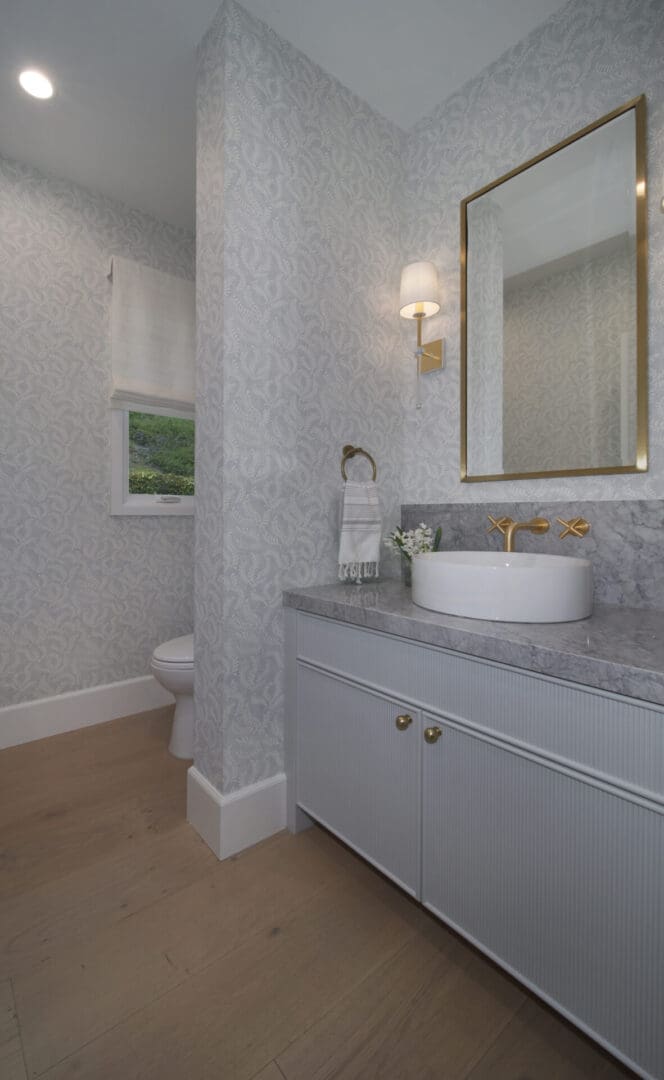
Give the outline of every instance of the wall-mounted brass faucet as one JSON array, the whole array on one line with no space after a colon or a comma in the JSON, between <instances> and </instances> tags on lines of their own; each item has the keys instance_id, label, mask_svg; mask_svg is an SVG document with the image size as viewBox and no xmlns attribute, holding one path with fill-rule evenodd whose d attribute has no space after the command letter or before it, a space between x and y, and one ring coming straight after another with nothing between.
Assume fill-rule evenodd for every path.
<instances>
[{"instance_id":1,"label":"wall-mounted brass faucet","mask_svg":"<svg viewBox=\"0 0 664 1080\"><path fill-rule=\"evenodd\" d=\"M550 529L550 522L546 519L538 517L526 522L516 522L508 517L497 519L488 514L491 525L487 531L490 533L497 529L503 536L503 551L508 552L514 552L515 534L520 530L528 531L534 534L544 534Z\"/></svg>"}]
</instances>

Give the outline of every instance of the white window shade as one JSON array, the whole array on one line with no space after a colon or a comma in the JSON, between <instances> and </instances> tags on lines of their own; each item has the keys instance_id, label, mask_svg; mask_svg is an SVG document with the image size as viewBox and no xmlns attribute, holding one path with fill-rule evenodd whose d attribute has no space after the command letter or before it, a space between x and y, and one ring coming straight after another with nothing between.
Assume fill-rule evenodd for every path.
<instances>
[{"instance_id":1,"label":"white window shade","mask_svg":"<svg viewBox=\"0 0 664 1080\"><path fill-rule=\"evenodd\" d=\"M111 403L114 408L138 410L142 407L165 408L194 415L195 287L194 282L168 274L120 257L112 257L110 275L112 282L111 321L111 345L113 388Z\"/></svg>"}]
</instances>

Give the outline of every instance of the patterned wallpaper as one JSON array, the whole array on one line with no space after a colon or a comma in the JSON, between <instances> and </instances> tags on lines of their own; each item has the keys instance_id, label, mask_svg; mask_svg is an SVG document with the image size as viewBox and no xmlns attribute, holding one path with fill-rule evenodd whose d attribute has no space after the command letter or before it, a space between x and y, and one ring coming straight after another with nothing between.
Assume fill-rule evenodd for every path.
<instances>
[{"instance_id":1,"label":"patterned wallpaper","mask_svg":"<svg viewBox=\"0 0 664 1080\"><path fill-rule=\"evenodd\" d=\"M197 735L196 764L217 787L226 792L276 773L282 766L282 588L336 580L341 447L348 441L366 447L376 458L385 524L399 521L402 410L408 395L414 396L413 363L407 361L397 320L402 133L233 1L224 5L199 50L197 280L199 332L195 626ZM362 476L362 463L357 458L351 468Z\"/></svg>"},{"instance_id":2,"label":"patterned wallpaper","mask_svg":"<svg viewBox=\"0 0 664 1080\"><path fill-rule=\"evenodd\" d=\"M111 254L123 255L173 273L193 277L193 240L188 234L69 183L46 177L23 165L0 158L0 487L4 496L0 529L0 706L146 674L153 646L192 627L192 521L185 518L119 518L110 516L109 392L110 384L108 259Z\"/></svg>"},{"instance_id":3,"label":"patterned wallpaper","mask_svg":"<svg viewBox=\"0 0 664 1080\"><path fill-rule=\"evenodd\" d=\"M636 257L634 240L624 236L612 250L531 282L527 281L505 291L503 375L504 379L503 466L505 473L562 468L598 467L634 462L636 458L636 408L636 339L633 330L636 301ZM624 342L627 377L623 388L622 371L622 347ZM621 416L621 393L626 403Z\"/></svg>"},{"instance_id":4,"label":"patterned wallpaper","mask_svg":"<svg viewBox=\"0 0 664 1080\"><path fill-rule=\"evenodd\" d=\"M441 314L428 322L426 337L446 337L446 371L428 382L422 410L405 409L405 463L402 486L404 502L482 501L525 499L642 499L664 497L664 219L659 210L664 180L664 3L660 0L573 0L418 124L406 139L403 249L405 259L432 259L440 268L443 293ZM569 134L644 91L647 96L649 199L649 328L651 469L643 475L516 481L487 484L460 484L459 474L459 200Z\"/></svg>"},{"instance_id":5,"label":"patterned wallpaper","mask_svg":"<svg viewBox=\"0 0 664 1080\"><path fill-rule=\"evenodd\" d=\"M468 472L477 475L489 475L503 472L503 410L502 406L504 321L503 316L503 211L499 204L488 195L473 202L468 207L470 240L467 259L469 281L473 282L467 296L468 353L474 360L468 368L468 399L472 406L468 445Z\"/></svg>"}]
</instances>

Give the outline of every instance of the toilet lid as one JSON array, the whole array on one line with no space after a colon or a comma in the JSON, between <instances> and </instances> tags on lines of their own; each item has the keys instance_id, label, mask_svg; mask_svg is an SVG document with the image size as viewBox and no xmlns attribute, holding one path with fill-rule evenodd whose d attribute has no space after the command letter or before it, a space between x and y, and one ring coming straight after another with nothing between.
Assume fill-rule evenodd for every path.
<instances>
[{"instance_id":1,"label":"toilet lid","mask_svg":"<svg viewBox=\"0 0 664 1080\"><path fill-rule=\"evenodd\" d=\"M158 646L154 651L153 656L155 660L165 663L182 664L193 664L193 634L188 634L166 642Z\"/></svg>"}]
</instances>

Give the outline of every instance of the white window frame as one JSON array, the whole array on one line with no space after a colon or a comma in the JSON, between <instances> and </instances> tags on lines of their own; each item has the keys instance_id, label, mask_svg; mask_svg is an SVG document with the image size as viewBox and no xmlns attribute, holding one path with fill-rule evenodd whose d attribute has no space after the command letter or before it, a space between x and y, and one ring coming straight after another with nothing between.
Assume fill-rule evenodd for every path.
<instances>
[{"instance_id":1,"label":"white window frame","mask_svg":"<svg viewBox=\"0 0 664 1080\"><path fill-rule=\"evenodd\" d=\"M129 411L142 412L193 420L191 413L175 409L138 404L130 409L111 409L111 515L194 515L195 496L172 496L129 493Z\"/></svg>"}]
</instances>

